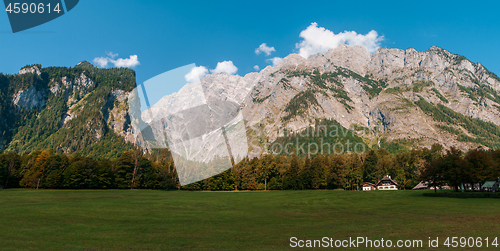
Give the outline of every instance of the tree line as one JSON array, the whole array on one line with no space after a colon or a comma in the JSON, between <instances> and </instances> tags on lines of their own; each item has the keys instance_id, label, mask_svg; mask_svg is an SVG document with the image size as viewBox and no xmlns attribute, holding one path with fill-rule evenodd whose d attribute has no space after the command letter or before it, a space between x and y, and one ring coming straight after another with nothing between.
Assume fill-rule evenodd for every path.
<instances>
[{"instance_id":1,"label":"tree line","mask_svg":"<svg viewBox=\"0 0 500 251\"><path fill-rule=\"evenodd\" d=\"M57 154L50 150L44 150L21 156L15 153L6 153L0 154L0 188L18 188L75 189L176 189L178 185L178 178L169 152L165 150L155 156L145 155L138 151L129 151L124 153L118 158L114 160L106 159L96 159L79 156L69 156L65 154Z\"/></svg>"},{"instance_id":2,"label":"tree line","mask_svg":"<svg viewBox=\"0 0 500 251\"><path fill-rule=\"evenodd\" d=\"M472 191L479 190L481 185L488 180L495 180L500 179L500 150L492 151L487 151L480 149L474 149L464 153L452 146L446 153L437 157L426 163L425 168L420 176L422 181L426 181L429 186L436 188L445 185L452 187L457 192L459 188Z\"/></svg>"},{"instance_id":3,"label":"tree line","mask_svg":"<svg viewBox=\"0 0 500 251\"><path fill-rule=\"evenodd\" d=\"M465 153L455 148L445 151L441 145L436 144L429 148L421 148L410 150L402 150L394 154L382 149L374 149L361 154L352 153L308 156L286 155L265 155L260 158L244 159L225 172L207 179L181 187L170 152L166 149L150 154L144 154L137 150L125 152L117 159L99 159L55 153L50 150L38 151L25 155L19 155L15 153L0 153L0 188L17 188L15 187L54 189L175 189L198 190L288 190L311 189L334 189L357 190L365 182L375 183L387 174L399 183L399 189L411 189L421 181L425 181L431 186L438 187L446 184L456 189L463 184L470 187L488 180L496 180L500 173L500 150L473 149Z\"/></svg>"}]
</instances>

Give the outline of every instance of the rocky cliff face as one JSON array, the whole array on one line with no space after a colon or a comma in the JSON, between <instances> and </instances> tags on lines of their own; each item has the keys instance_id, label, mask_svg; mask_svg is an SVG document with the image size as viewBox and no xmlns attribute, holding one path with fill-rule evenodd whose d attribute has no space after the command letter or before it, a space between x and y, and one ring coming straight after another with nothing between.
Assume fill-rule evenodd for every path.
<instances>
[{"instance_id":1,"label":"rocky cliff face","mask_svg":"<svg viewBox=\"0 0 500 251\"><path fill-rule=\"evenodd\" d=\"M323 54L312 55L307 59L292 53L274 67L268 66L260 72L248 74L244 77L221 74L211 74L201 80L209 96L238 100L244 92L246 96L243 102L242 108L248 127L261 129L270 143L287 132L297 132L311 126L316 119L327 119L336 121L346 128L369 128L368 132L362 135L372 146L379 145L381 141L404 140L410 146L429 146L436 142L448 147L454 146L463 149L485 145L492 147L498 146L497 130L500 123L500 79L489 71L479 63L474 63L461 56L437 47L421 52L411 48L406 50L392 49L380 49L371 55L364 47L341 45ZM492 132L496 142L483 143L489 140L479 134L482 129ZM229 93L237 87L238 91L234 94ZM482 126L472 126L478 123Z\"/></svg>"},{"instance_id":2,"label":"rocky cliff face","mask_svg":"<svg viewBox=\"0 0 500 251\"><path fill-rule=\"evenodd\" d=\"M128 114L128 94L135 86L135 73L129 69L99 69L86 62L82 62L73 68L57 67L43 68L39 65L23 67L16 75L0 75L1 86L7 88L0 88L1 104L0 120L7 122L0 126L2 138L0 138L1 150L14 151L23 153L50 148L57 152L70 153L79 152L83 154L92 156L109 155L108 157L116 156L125 150L131 149L134 145L125 143L133 141Z\"/></svg>"},{"instance_id":3,"label":"rocky cliff face","mask_svg":"<svg viewBox=\"0 0 500 251\"><path fill-rule=\"evenodd\" d=\"M110 93L106 104L103 108L103 113L109 127L118 135L124 138L126 142L134 142L134 139L130 125L131 121L130 120L128 98L131 92L126 92L120 89L116 89Z\"/></svg>"},{"instance_id":4,"label":"rocky cliff face","mask_svg":"<svg viewBox=\"0 0 500 251\"><path fill-rule=\"evenodd\" d=\"M14 105L20 108L31 109L42 109L45 105L45 104L47 97L46 93L41 92L37 90L35 90L37 89L33 86L26 90L19 90L15 95L12 101Z\"/></svg>"}]
</instances>

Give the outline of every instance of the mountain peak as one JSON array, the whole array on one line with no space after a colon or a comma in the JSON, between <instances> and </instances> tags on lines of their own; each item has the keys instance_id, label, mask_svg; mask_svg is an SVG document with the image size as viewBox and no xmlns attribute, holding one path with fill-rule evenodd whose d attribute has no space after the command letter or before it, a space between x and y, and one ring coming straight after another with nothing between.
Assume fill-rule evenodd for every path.
<instances>
[{"instance_id":1,"label":"mountain peak","mask_svg":"<svg viewBox=\"0 0 500 251\"><path fill-rule=\"evenodd\" d=\"M94 67L94 65L93 65L89 62L85 60L80 62L75 66L83 67L87 66Z\"/></svg>"},{"instance_id":2,"label":"mountain peak","mask_svg":"<svg viewBox=\"0 0 500 251\"><path fill-rule=\"evenodd\" d=\"M19 70L18 75L20 75L28 73L35 73L39 76L41 74L40 69L42 68L40 64L36 64L32 65L29 65L25 66Z\"/></svg>"},{"instance_id":3,"label":"mountain peak","mask_svg":"<svg viewBox=\"0 0 500 251\"><path fill-rule=\"evenodd\" d=\"M353 46L342 44L335 48L328 51L324 54L325 58L335 65L350 69L357 73L361 75L365 75L368 65L371 60L371 55L365 47L357 45Z\"/></svg>"},{"instance_id":4,"label":"mountain peak","mask_svg":"<svg viewBox=\"0 0 500 251\"><path fill-rule=\"evenodd\" d=\"M433 46L428 49L428 50L432 51L439 50L443 50L443 49L437 46Z\"/></svg>"}]
</instances>

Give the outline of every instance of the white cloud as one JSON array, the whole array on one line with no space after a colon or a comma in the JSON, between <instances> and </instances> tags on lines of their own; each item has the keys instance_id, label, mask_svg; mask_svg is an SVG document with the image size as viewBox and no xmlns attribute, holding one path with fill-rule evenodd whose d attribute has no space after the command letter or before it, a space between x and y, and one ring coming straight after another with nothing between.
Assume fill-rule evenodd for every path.
<instances>
[{"instance_id":1,"label":"white cloud","mask_svg":"<svg viewBox=\"0 0 500 251\"><path fill-rule=\"evenodd\" d=\"M256 64L253 68L258 71L260 70L260 67L257 65Z\"/></svg>"},{"instance_id":2,"label":"white cloud","mask_svg":"<svg viewBox=\"0 0 500 251\"><path fill-rule=\"evenodd\" d=\"M216 68L211 70L210 71L210 72L214 74L225 73L232 75L236 74L238 68L234 65L232 61L224 61L222 62L218 62ZM209 72L207 68L203 66L199 66L191 69L189 73L184 76L186 81L189 83L192 83L206 76Z\"/></svg>"},{"instance_id":3,"label":"white cloud","mask_svg":"<svg viewBox=\"0 0 500 251\"><path fill-rule=\"evenodd\" d=\"M222 61L224 62L219 62L214 70L210 70L210 72L215 73L226 73L232 75L236 74L236 73L238 69L233 63L232 61Z\"/></svg>"},{"instance_id":4,"label":"white cloud","mask_svg":"<svg viewBox=\"0 0 500 251\"><path fill-rule=\"evenodd\" d=\"M113 59L119 55L117 53L109 52L107 53L108 57L113 58Z\"/></svg>"},{"instance_id":5,"label":"white cloud","mask_svg":"<svg viewBox=\"0 0 500 251\"><path fill-rule=\"evenodd\" d=\"M119 58L116 60L110 59L110 62L114 64L116 68L117 67L128 67L126 68L134 67L138 65L140 65L140 63L138 60L138 56L136 55L132 55L128 58L122 59L124 58Z\"/></svg>"},{"instance_id":6,"label":"white cloud","mask_svg":"<svg viewBox=\"0 0 500 251\"><path fill-rule=\"evenodd\" d=\"M262 43L256 50L255 48L255 53L258 55L263 52L267 55L265 56L269 56L271 53L276 51L274 47L268 47L266 43Z\"/></svg>"},{"instance_id":7,"label":"white cloud","mask_svg":"<svg viewBox=\"0 0 500 251\"><path fill-rule=\"evenodd\" d=\"M95 57L93 61L98 67L103 68L107 67L108 63L108 58L100 57Z\"/></svg>"},{"instance_id":8,"label":"white cloud","mask_svg":"<svg viewBox=\"0 0 500 251\"><path fill-rule=\"evenodd\" d=\"M124 58L119 58L115 60L114 58L118 56L118 54L115 54L111 52L107 53L108 57L98 57L94 58L93 62L99 67L103 68L107 67L108 63L112 63L116 67L125 67L129 68L134 67L138 65L140 65L140 63L138 60L138 56L136 55L132 55L128 58L122 59Z\"/></svg>"},{"instance_id":9,"label":"white cloud","mask_svg":"<svg viewBox=\"0 0 500 251\"><path fill-rule=\"evenodd\" d=\"M311 55L319 53L325 53L330 49L335 48L340 44L344 43L352 46L357 45L363 46L371 53L376 51L380 46L380 41L384 40L383 36L378 36L378 33L374 30L370 31L367 35L358 34L354 31L346 31L336 34L329 30L322 27L318 27L318 23L314 22L307 28L301 32L299 36L305 40L295 45L299 50L299 55L305 58Z\"/></svg>"},{"instance_id":10,"label":"white cloud","mask_svg":"<svg viewBox=\"0 0 500 251\"><path fill-rule=\"evenodd\" d=\"M188 83L192 83L197 81L201 79L206 75L208 74L208 70L206 67L202 66L197 66L199 67L193 67L188 74L185 75L185 79Z\"/></svg>"},{"instance_id":11,"label":"white cloud","mask_svg":"<svg viewBox=\"0 0 500 251\"><path fill-rule=\"evenodd\" d=\"M283 58L277 57L275 57L273 58L265 60L268 62L272 62L273 67L277 65L279 62L283 61Z\"/></svg>"}]
</instances>

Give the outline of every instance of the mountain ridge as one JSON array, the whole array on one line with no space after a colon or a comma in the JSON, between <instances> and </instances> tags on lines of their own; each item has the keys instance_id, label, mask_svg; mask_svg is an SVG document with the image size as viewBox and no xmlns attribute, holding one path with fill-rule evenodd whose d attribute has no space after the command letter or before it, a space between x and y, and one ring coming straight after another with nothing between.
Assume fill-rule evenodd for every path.
<instances>
[{"instance_id":1,"label":"mountain ridge","mask_svg":"<svg viewBox=\"0 0 500 251\"><path fill-rule=\"evenodd\" d=\"M308 127L316 119L328 119L337 121L345 128L358 126L370 128L374 135L369 137L377 140L379 147L381 138L387 141L406 139L421 141L414 145L429 147L435 143L440 143L447 147L455 146L464 150L481 145L474 142L474 134L470 134L462 125L452 125L452 128L459 129L464 133L450 133L450 130L442 130L450 124L437 122L423 111L416 103L422 98L432 105L443 105L457 113L473 119L483 120L496 126L500 125L500 82L497 76L489 71L479 63L473 63L464 57L434 46L423 53L411 48L405 50L395 49L380 49L371 55L361 46L341 45L323 54L312 55L307 59L295 54L290 54L275 66L268 66L258 73L248 74L236 80L237 84L243 84L249 75L258 81L243 103L243 110L248 126L262 128L269 143L284 135L284 131L299 131ZM202 84L209 79L209 84L224 89L227 75L221 74L211 74L202 79ZM488 146L498 147L497 143ZM499 135L494 134L496 142Z\"/></svg>"},{"instance_id":2,"label":"mountain ridge","mask_svg":"<svg viewBox=\"0 0 500 251\"><path fill-rule=\"evenodd\" d=\"M201 79L200 85L190 84L173 94L162 98L160 104L149 108L155 116L182 110L182 106L201 101L191 97L195 88L201 88L207 100L219 100L241 104L241 111L245 119L252 156L258 156L270 150L266 146L275 142L285 142L290 133L298 133L316 125L317 121L327 120L354 131L357 140L365 142L368 148L383 148L392 142L406 148L425 147L438 143L448 148L453 146L463 150L477 147L500 148L500 78L479 63L474 63L464 57L434 46L424 52L409 48L405 50L381 48L370 54L363 46L351 46L343 44L322 54L311 55L306 59L297 54L291 54L275 65L242 76L225 74L210 74ZM100 69L83 60L74 67L51 67L43 68L39 65L27 65L16 74L8 75L0 74L0 119L3 123L0 128L0 150L24 153L49 148L57 152L116 157L123 151L139 146L142 139L135 140L132 132L128 102L129 95L136 86L134 71L126 68ZM109 147L116 148L110 153L102 153Z\"/></svg>"}]
</instances>

